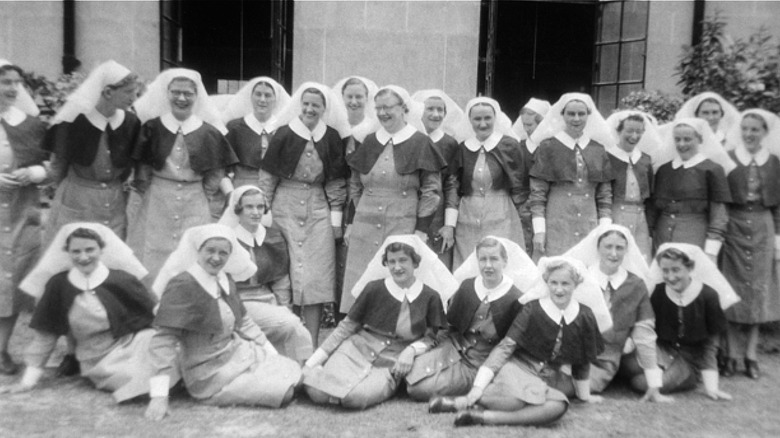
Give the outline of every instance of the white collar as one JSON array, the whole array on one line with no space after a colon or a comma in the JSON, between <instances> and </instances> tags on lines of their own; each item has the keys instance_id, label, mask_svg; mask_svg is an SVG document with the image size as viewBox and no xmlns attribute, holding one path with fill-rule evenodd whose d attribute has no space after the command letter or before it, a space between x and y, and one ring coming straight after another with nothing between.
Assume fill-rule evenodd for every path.
<instances>
[{"instance_id":1,"label":"white collar","mask_svg":"<svg viewBox=\"0 0 780 438\"><path fill-rule=\"evenodd\" d=\"M568 134L564 131L561 131L554 136L557 139L567 147L573 151L577 145L584 150L590 142L590 138L585 134L581 135L578 139L574 139Z\"/></svg>"},{"instance_id":2,"label":"white collar","mask_svg":"<svg viewBox=\"0 0 780 438\"><path fill-rule=\"evenodd\" d=\"M393 134L387 132L383 126L376 133L376 137L380 144L386 145L388 141L392 140L394 145L399 144L409 139L417 131L412 125L408 124L405 127Z\"/></svg>"},{"instance_id":3,"label":"white collar","mask_svg":"<svg viewBox=\"0 0 780 438\"><path fill-rule=\"evenodd\" d=\"M672 161L672 169L678 169L681 165L684 169L688 169L697 165L706 160L706 158L702 153L698 153L686 161L682 161L678 154Z\"/></svg>"},{"instance_id":4,"label":"white collar","mask_svg":"<svg viewBox=\"0 0 780 438\"><path fill-rule=\"evenodd\" d=\"M471 137L464 142L465 146L472 152L478 152L481 147L484 147L487 152L489 152L497 146L501 139L502 139L503 135L499 133L494 131L484 142L480 142L476 137Z\"/></svg>"},{"instance_id":5,"label":"white collar","mask_svg":"<svg viewBox=\"0 0 780 438\"><path fill-rule=\"evenodd\" d=\"M74 286L83 291L91 290L92 291L106 280L109 274L109 270L102 262L98 262L98 264L94 271L87 277L80 271L74 267L69 270L67 277L69 282Z\"/></svg>"},{"instance_id":6,"label":"white collar","mask_svg":"<svg viewBox=\"0 0 780 438\"><path fill-rule=\"evenodd\" d=\"M762 145L761 149L756 153L752 154L743 146L737 147L735 150L735 155L738 161L745 166L749 166L752 161L755 160L757 165L761 166L765 164L768 160L770 155L767 149Z\"/></svg>"},{"instance_id":7,"label":"white collar","mask_svg":"<svg viewBox=\"0 0 780 438\"><path fill-rule=\"evenodd\" d=\"M435 143L441 140L445 133L440 127L435 129L435 130L428 134L428 137Z\"/></svg>"},{"instance_id":8,"label":"white collar","mask_svg":"<svg viewBox=\"0 0 780 438\"><path fill-rule=\"evenodd\" d=\"M265 226L259 225L257 230L254 234L239 224L234 229L235 234L238 240L251 247L257 246L261 246L263 242L266 235L266 231Z\"/></svg>"},{"instance_id":9,"label":"white collar","mask_svg":"<svg viewBox=\"0 0 780 438\"><path fill-rule=\"evenodd\" d=\"M92 125L101 131L105 131L106 126L110 124L111 128L115 130L121 126L125 118L125 112L118 108L113 115L107 118L96 109L93 108L91 112L84 113L85 116Z\"/></svg>"},{"instance_id":10,"label":"white collar","mask_svg":"<svg viewBox=\"0 0 780 438\"><path fill-rule=\"evenodd\" d=\"M589 271L593 274L597 282L603 291L607 289L607 283L611 284L613 289L616 290L625 282L628 276L628 272L624 267L620 266L615 274L611 275L605 274L599 267L598 263L589 267Z\"/></svg>"},{"instance_id":11,"label":"white collar","mask_svg":"<svg viewBox=\"0 0 780 438\"><path fill-rule=\"evenodd\" d=\"M701 292L703 287L703 283L695 279L691 279L691 283L681 294L673 290L668 286L665 286L665 292L668 298L677 305L681 307L686 307L698 297Z\"/></svg>"},{"instance_id":12,"label":"white collar","mask_svg":"<svg viewBox=\"0 0 780 438\"><path fill-rule=\"evenodd\" d=\"M407 289L402 288L398 285L395 282L391 277L387 277L384 281L385 286L392 296L399 302L403 302L404 297L406 297L410 304L412 302L421 294L423 287L423 283L418 279Z\"/></svg>"},{"instance_id":13,"label":"white collar","mask_svg":"<svg viewBox=\"0 0 780 438\"><path fill-rule=\"evenodd\" d=\"M277 123L277 119L275 116L271 116L266 122L262 122L257 119L254 113L248 113L243 119L249 128L253 131L259 135L261 135L265 132L266 134L270 134L278 128Z\"/></svg>"},{"instance_id":14,"label":"white collar","mask_svg":"<svg viewBox=\"0 0 780 438\"><path fill-rule=\"evenodd\" d=\"M492 289L487 289L484 284L482 275L478 275L475 279L474 286L476 294L480 301L484 301L486 297L489 302L493 302L502 297L510 290L513 285L513 281L506 275L504 275L500 284Z\"/></svg>"},{"instance_id":15,"label":"white collar","mask_svg":"<svg viewBox=\"0 0 780 438\"><path fill-rule=\"evenodd\" d=\"M543 310L555 323L559 323L562 317L566 324L571 324L578 314L579 312L579 303L572 298L568 306L563 310L559 309L552 301L549 296L538 299Z\"/></svg>"},{"instance_id":16,"label":"white collar","mask_svg":"<svg viewBox=\"0 0 780 438\"><path fill-rule=\"evenodd\" d=\"M305 140L309 140L311 139L316 142L321 140L325 133L327 128L326 124L320 119L314 129L315 130L309 130L297 116L288 125L293 132Z\"/></svg>"},{"instance_id":17,"label":"white collar","mask_svg":"<svg viewBox=\"0 0 780 438\"><path fill-rule=\"evenodd\" d=\"M230 290L229 281L226 275L222 269L215 277L207 272L198 263L194 263L186 272L190 273L204 290L211 296L216 299L220 298L219 291L217 285L221 286L225 294L229 294Z\"/></svg>"},{"instance_id":18,"label":"white collar","mask_svg":"<svg viewBox=\"0 0 780 438\"><path fill-rule=\"evenodd\" d=\"M531 154L534 154L535 150L538 148L538 144L533 141L532 141L530 137L528 137L525 141L526 147Z\"/></svg>"},{"instance_id":19,"label":"white collar","mask_svg":"<svg viewBox=\"0 0 780 438\"><path fill-rule=\"evenodd\" d=\"M0 118L4 119L8 125L12 126L16 126L23 122L27 116L23 111L19 109L14 106L10 106L6 111L0 114Z\"/></svg>"},{"instance_id":20,"label":"white collar","mask_svg":"<svg viewBox=\"0 0 780 438\"><path fill-rule=\"evenodd\" d=\"M175 118L172 113L168 112L160 117L162 124L172 133L177 134L180 128L185 136L186 135L196 130L202 126L204 121L194 114L182 122Z\"/></svg>"},{"instance_id":21,"label":"white collar","mask_svg":"<svg viewBox=\"0 0 780 438\"><path fill-rule=\"evenodd\" d=\"M725 131L721 130L720 125L717 130L713 133L718 142L722 144L725 140L726 139L726 135Z\"/></svg>"},{"instance_id":22,"label":"white collar","mask_svg":"<svg viewBox=\"0 0 780 438\"><path fill-rule=\"evenodd\" d=\"M620 160L626 163L631 164L635 164L642 158L642 153L637 146L630 154L618 146L616 146L609 148L608 152Z\"/></svg>"}]
</instances>

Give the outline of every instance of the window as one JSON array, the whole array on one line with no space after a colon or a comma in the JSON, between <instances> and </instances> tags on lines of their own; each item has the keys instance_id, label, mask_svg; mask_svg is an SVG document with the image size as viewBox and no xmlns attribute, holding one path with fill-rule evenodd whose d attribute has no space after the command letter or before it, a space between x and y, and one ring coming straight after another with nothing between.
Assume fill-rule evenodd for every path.
<instances>
[{"instance_id":1,"label":"window","mask_svg":"<svg viewBox=\"0 0 780 438\"><path fill-rule=\"evenodd\" d=\"M605 116L618 106L620 99L633 92L644 88L647 33L649 1L637 0L606 0L599 3L599 9L595 50L593 93L597 106Z\"/></svg>"},{"instance_id":2,"label":"window","mask_svg":"<svg viewBox=\"0 0 780 438\"><path fill-rule=\"evenodd\" d=\"M161 19L160 24L160 38L161 70L181 65L183 60L182 39L182 4L183 0L162 0L160 4Z\"/></svg>"}]
</instances>

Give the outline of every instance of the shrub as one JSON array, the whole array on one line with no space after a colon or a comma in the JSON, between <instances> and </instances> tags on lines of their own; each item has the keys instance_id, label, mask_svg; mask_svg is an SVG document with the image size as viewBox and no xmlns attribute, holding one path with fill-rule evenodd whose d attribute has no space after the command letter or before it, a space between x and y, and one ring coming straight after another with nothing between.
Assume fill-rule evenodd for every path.
<instances>
[{"instance_id":1,"label":"shrub","mask_svg":"<svg viewBox=\"0 0 780 438\"><path fill-rule=\"evenodd\" d=\"M53 116L65 102L68 95L72 93L83 81L86 77L84 74L76 72L69 74L64 74L59 76L56 81L52 81L41 75L37 75L33 72L26 72L24 78L27 86L30 90L32 96L41 110L41 118L47 120Z\"/></svg>"},{"instance_id":2,"label":"shrub","mask_svg":"<svg viewBox=\"0 0 780 438\"><path fill-rule=\"evenodd\" d=\"M683 102L682 96L672 95L657 91L650 91L642 90L630 93L629 95L620 100L620 109L633 109L645 112L654 116L660 124L671 121Z\"/></svg>"}]
</instances>

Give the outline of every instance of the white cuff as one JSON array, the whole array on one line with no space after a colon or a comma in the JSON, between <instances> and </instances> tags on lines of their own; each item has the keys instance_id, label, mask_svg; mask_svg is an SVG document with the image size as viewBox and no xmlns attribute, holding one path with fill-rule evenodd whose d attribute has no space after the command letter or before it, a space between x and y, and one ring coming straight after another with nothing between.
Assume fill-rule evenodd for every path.
<instances>
[{"instance_id":1,"label":"white cuff","mask_svg":"<svg viewBox=\"0 0 780 438\"><path fill-rule=\"evenodd\" d=\"M334 227L341 227L342 225L343 217L343 213L342 211L338 211L332 210L330 213L331 221L331 225Z\"/></svg>"},{"instance_id":2,"label":"white cuff","mask_svg":"<svg viewBox=\"0 0 780 438\"><path fill-rule=\"evenodd\" d=\"M445 216L444 225L454 227L456 226L459 213L458 209L450 208L445 208Z\"/></svg>"},{"instance_id":3,"label":"white cuff","mask_svg":"<svg viewBox=\"0 0 780 438\"><path fill-rule=\"evenodd\" d=\"M149 393L151 398L160 397L167 397L169 393L170 379L169 375L158 375L151 378L149 382L150 386L150 391Z\"/></svg>"},{"instance_id":4,"label":"white cuff","mask_svg":"<svg viewBox=\"0 0 780 438\"><path fill-rule=\"evenodd\" d=\"M636 345L632 338L628 337L622 351L622 354L625 355L629 354L636 350Z\"/></svg>"},{"instance_id":5,"label":"white cuff","mask_svg":"<svg viewBox=\"0 0 780 438\"><path fill-rule=\"evenodd\" d=\"M583 401L589 401L591 396L590 385L590 380L573 380L575 392L578 398Z\"/></svg>"},{"instance_id":6,"label":"white cuff","mask_svg":"<svg viewBox=\"0 0 780 438\"><path fill-rule=\"evenodd\" d=\"M478 372L474 380L473 386L478 387L483 389L487 387L492 381L494 377L493 371L483 366L478 369Z\"/></svg>"},{"instance_id":7,"label":"white cuff","mask_svg":"<svg viewBox=\"0 0 780 438\"><path fill-rule=\"evenodd\" d=\"M719 383L719 377L718 370L706 369L701 371L702 380L706 390L710 392L714 392L718 391Z\"/></svg>"},{"instance_id":8,"label":"white cuff","mask_svg":"<svg viewBox=\"0 0 780 438\"><path fill-rule=\"evenodd\" d=\"M35 386L38 382L42 376L44 372L43 368L27 366L20 382L22 386L31 387Z\"/></svg>"},{"instance_id":9,"label":"white cuff","mask_svg":"<svg viewBox=\"0 0 780 438\"><path fill-rule=\"evenodd\" d=\"M708 239L705 241L704 252L709 255L717 256L722 246L722 242L718 240L712 239Z\"/></svg>"},{"instance_id":10,"label":"white cuff","mask_svg":"<svg viewBox=\"0 0 780 438\"><path fill-rule=\"evenodd\" d=\"M28 167L30 174L30 181L35 184L39 184L45 180L47 173L44 167L40 165L34 165Z\"/></svg>"},{"instance_id":11,"label":"white cuff","mask_svg":"<svg viewBox=\"0 0 780 438\"><path fill-rule=\"evenodd\" d=\"M274 355L278 355L278 352L272 344L271 342L266 339L266 343L262 345L263 350L269 355L273 356Z\"/></svg>"},{"instance_id":12,"label":"white cuff","mask_svg":"<svg viewBox=\"0 0 780 438\"><path fill-rule=\"evenodd\" d=\"M319 347L305 363L305 366L313 368L321 364L327 360L328 355L325 351L320 348Z\"/></svg>"},{"instance_id":13,"label":"white cuff","mask_svg":"<svg viewBox=\"0 0 780 438\"><path fill-rule=\"evenodd\" d=\"M774 242L774 246L776 250L780 250L780 235L775 235Z\"/></svg>"},{"instance_id":14,"label":"white cuff","mask_svg":"<svg viewBox=\"0 0 780 438\"><path fill-rule=\"evenodd\" d=\"M273 224L273 219L271 211L270 210L262 217L261 222L262 225L267 228L272 226Z\"/></svg>"},{"instance_id":15,"label":"white cuff","mask_svg":"<svg viewBox=\"0 0 780 438\"><path fill-rule=\"evenodd\" d=\"M230 193L234 190L234 187L232 181L227 177L223 177L220 181L220 182L219 186L221 191L226 195Z\"/></svg>"},{"instance_id":16,"label":"white cuff","mask_svg":"<svg viewBox=\"0 0 780 438\"><path fill-rule=\"evenodd\" d=\"M598 220L598 224L599 226L604 225L611 225L612 223L612 218L608 217L603 217L605 218L601 218Z\"/></svg>"},{"instance_id":17,"label":"white cuff","mask_svg":"<svg viewBox=\"0 0 780 438\"><path fill-rule=\"evenodd\" d=\"M428 351L428 347L424 342L418 341L411 344L410 345L415 351L415 356L421 355L427 351Z\"/></svg>"},{"instance_id":18,"label":"white cuff","mask_svg":"<svg viewBox=\"0 0 780 438\"><path fill-rule=\"evenodd\" d=\"M546 231L546 218L536 217L532 219L532 225L534 233L535 234L541 233L545 233Z\"/></svg>"},{"instance_id":19,"label":"white cuff","mask_svg":"<svg viewBox=\"0 0 780 438\"><path fill-rule=\"evenodd\" d=\"M649 388L661 388L663 385L663 371L657 367L653 369L644 369L644 375L646 379Z\"/></svg>"}]
</instances>

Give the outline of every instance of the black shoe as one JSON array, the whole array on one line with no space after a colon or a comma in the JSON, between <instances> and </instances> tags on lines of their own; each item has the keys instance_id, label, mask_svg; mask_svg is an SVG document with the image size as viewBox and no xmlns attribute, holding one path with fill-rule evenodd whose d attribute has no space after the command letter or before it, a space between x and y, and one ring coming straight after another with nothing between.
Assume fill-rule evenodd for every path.
<instances>
[{"instance_id":1,"label":"black shoe","mask_svg":"<svg viewBox=\"0 0 780 438\"><path fill-rule=\"evenodd\" d=\"M457 408L455 403L455 399L451 397L446 397L440 396L432 398L429 402L428 409L428 413L452 413L457 412Z\"/></svg>"},{"instance_id":2,"label":"black shoe","mask_svg":"<svg viewBox=\"0 0 780 438\"><path fill-rule=\"evenodd\" d=\"M745 359L745 373L749 378L754 379L759 379L760 376L758 362L754 360Z\"/></svg>"},{"instance_id":3,"label":"black shoe","mask_svg":"<svg viewBox=\"0 0 780 438\"><path fill-rule=\"evenodd\" d=\"M484 424L484 420L483 411L479 410L470 409L468 410L459 412L456 417L454 423L455 426L458 427L476 425L480 425Z\"/></svg>"},{"instance_id":4,"label":"black shoe","mask_svg":"<svg viewBox=\"0 0 780 438\"><path fill-rule=\"evenodd\" d=\"M726 377L732 377L737 371L737 360L732 358L728 358L725 362L723 367L720 372L721 376Z\"/></svg>"},{"instance_id":5,"label":"black shoe","mask_svg":"<svg viewBox=\"0 0 780 438\"><path fill-rule=\"evenodd\" d=\"M19 365L14 362L10 356L7 351L3 351L0 355L0 374L8 375L12 375L17 373L20 369Z\"/></svg>"},{"instance_id":6,"label":"black shoe","mask_svg":"<svg viewBox=\"0 0 780 438\"><path fill-rule=\"evenodd\" d=\"M80 365L74 354L66 354L63 358L62 362L58 365L56 372L56 377L67 377L81 374L80 373Z\"/></svg>"}]
</instances>

